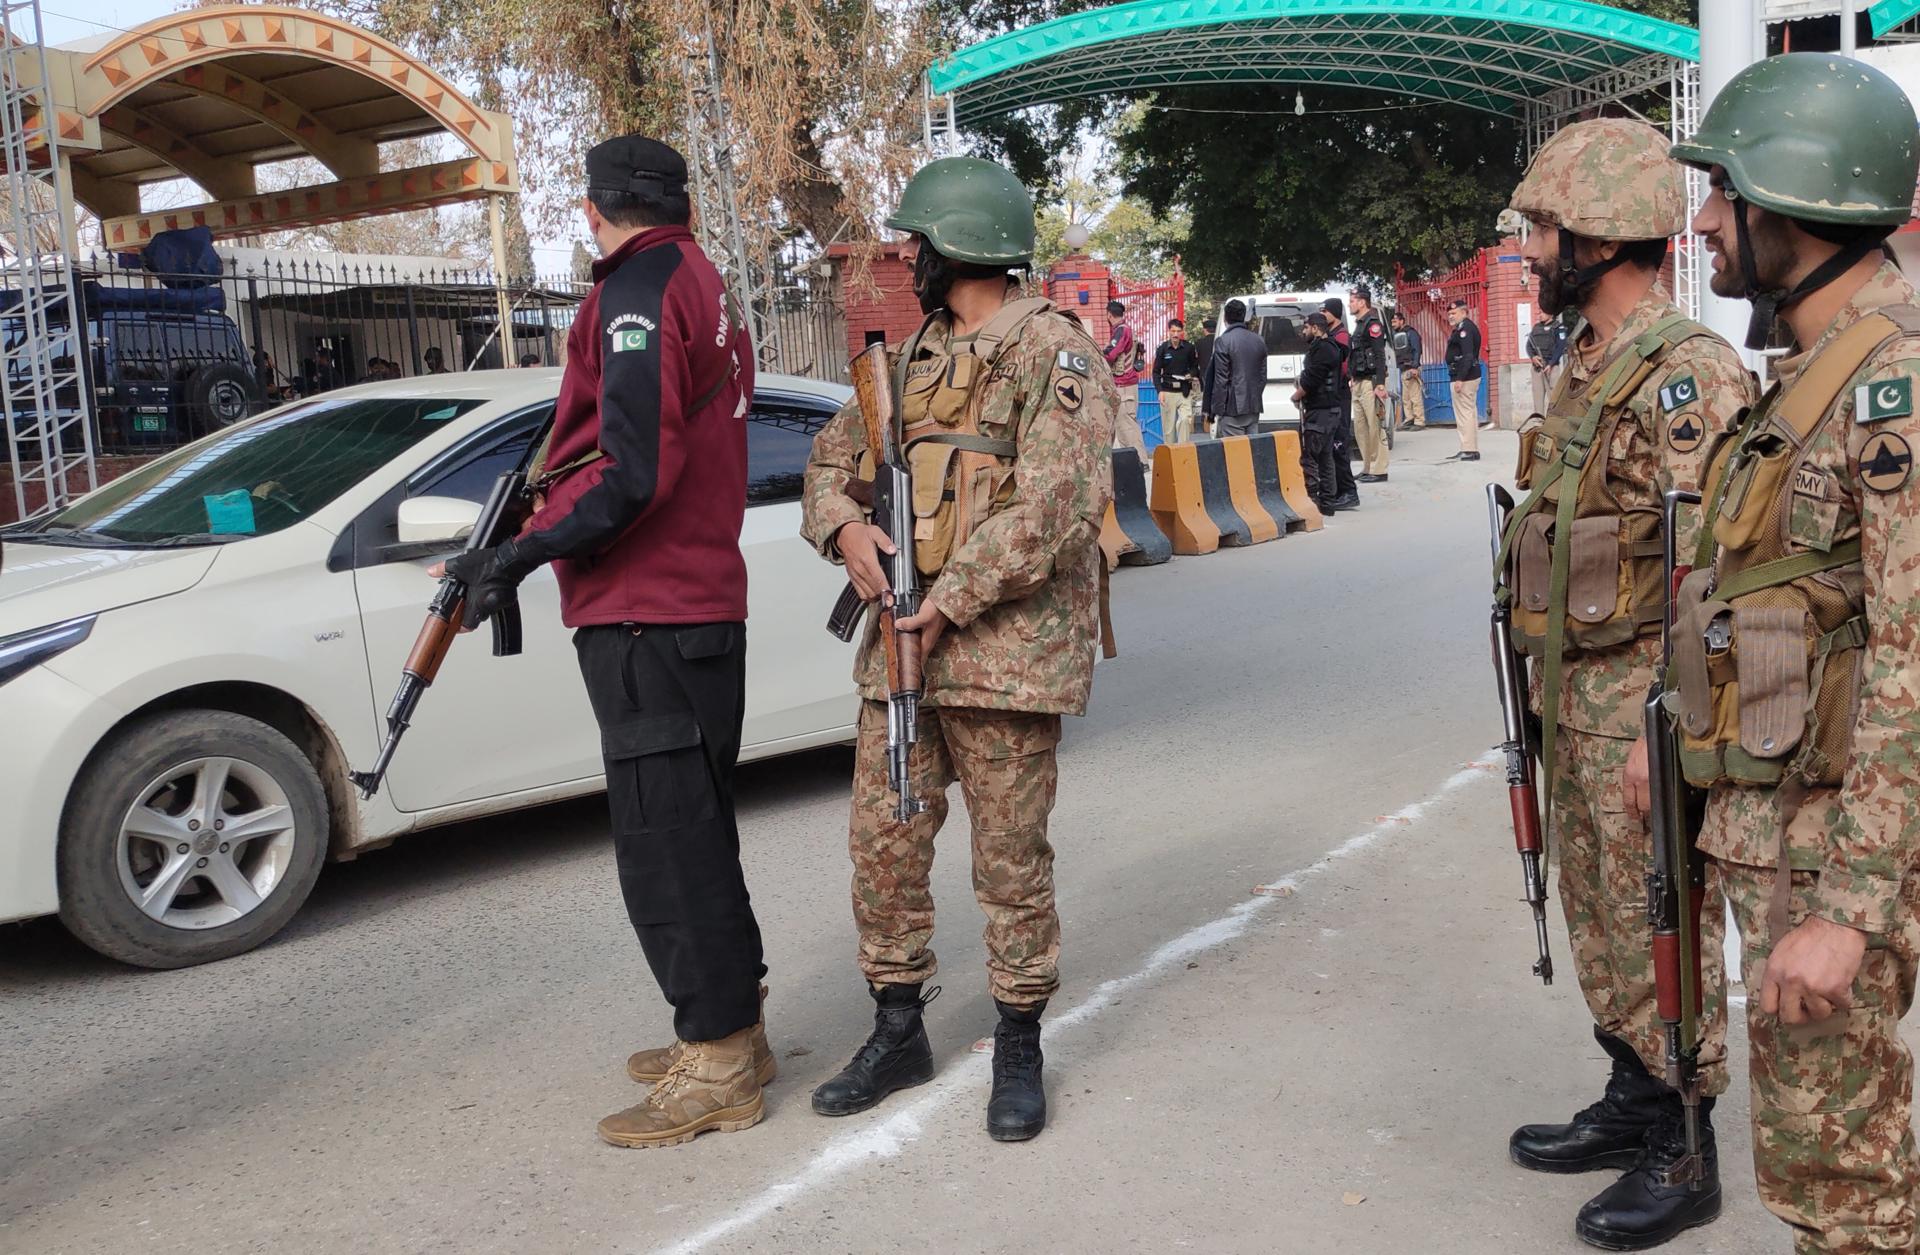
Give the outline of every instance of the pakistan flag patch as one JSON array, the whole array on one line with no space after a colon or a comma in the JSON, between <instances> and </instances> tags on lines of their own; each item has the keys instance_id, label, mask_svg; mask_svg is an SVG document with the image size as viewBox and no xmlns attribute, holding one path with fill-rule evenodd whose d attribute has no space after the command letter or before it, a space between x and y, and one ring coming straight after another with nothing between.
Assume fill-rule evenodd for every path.
<instances>
[{"instance_id":1,"label":"pakistan flag patch","mask_svg":"<svg viewBox=\"0 0 1920 1255\"><path fill-rule=\"evenodd\" d=\"M1868 424L1891 418L1910 416L1913 411L1911 378L1899 378L1860 385L1855 391L1855 421L1859 424Z\"/></svg>"},{"instance_id":2,"label":"pakistan flag patch","mask_svg":"<svg viewBox=\"0 0 1920 1255\"><path fill-rule=\"evenodd\" d=\"M612 351L616 352L633 350L644 351L648 346L648 334L645 329L628 328L615 331L613 338Z\"/></svg>"},{"instance_id":3,"label":"pakistan flag patch","mask_svg":"<svg viewBox=\"0 0 1920 1255\"><path fill-rule=\"evenodd\" d=\"M1671 412L1691 404L1699 399L1696 380L1690 376L1675 381L1660 390L1659 399L1663 411Z\"/></svg>"}]
</instances>

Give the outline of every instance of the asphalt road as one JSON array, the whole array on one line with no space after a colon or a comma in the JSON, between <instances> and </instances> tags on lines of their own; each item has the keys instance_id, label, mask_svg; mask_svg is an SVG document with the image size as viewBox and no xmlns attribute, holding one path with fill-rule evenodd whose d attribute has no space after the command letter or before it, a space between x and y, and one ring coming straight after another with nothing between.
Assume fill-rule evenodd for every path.
<instances>
[{"instance_id":1,"label":"asphalt road","mask_svg":"<svg viewBox=\"0 0 1920 1255\"><path fill-rule=\"evenodd\" d=\"M1065 939L1062 988L1047 1019L1051 1127L1032 1144L995 1145L983 1133L987 1057L972 1048L993 1025L958 804L936 868L942 996L928 1011L941 1075L864 1116L824 1121L805 1098L865 1037L871 1010L854 963L844 836L849 752L822 751L743 770L740 822L772 971L768 1027L781 1067L762 1126L663 1151L612 1150L593 1137L595 1119L638 1098L622 1067L631 1048L666 1040L669 1021L622 916L599 800L445 829L329 870L299 919L264 950L193 971L140 973L96 959L47 922L0 932L0 1252L419 1252L1578 1251L1571 1216L1605 1177L1539 1177L1507 1164L1504 1140L1515 1123L1566 1116L1597 1096L1605 1072L1555 930L1562 980L1539 987L1499 781L1484 764L1498 728L1486 658L1483 483L1511 465L1512 437L1489 435L1480 465L1440 464L1454 437L1438 430L1403 439L1389 481L1319 534L1118 574L1114 586L1122 658L1100 667L1091 714L1068 725L1053 829ZM1720 1108L1727 1213L1670 1250L1785 1253L1786 1231L1758 1208L1748 1167L1743 1085Z\"/></svg>"}]
</instances>

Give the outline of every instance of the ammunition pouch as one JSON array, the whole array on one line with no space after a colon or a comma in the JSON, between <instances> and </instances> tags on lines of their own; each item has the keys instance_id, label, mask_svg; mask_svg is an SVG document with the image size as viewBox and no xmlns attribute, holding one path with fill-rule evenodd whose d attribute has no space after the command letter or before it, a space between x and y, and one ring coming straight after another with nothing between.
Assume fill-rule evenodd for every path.
<instances>
[{"instance_id":1,"label":"ammunition pouch","mask_svg":"<svg viewBox=\"0 0 1920 1255\"><path fill-rule=\"evenodd\" d=\"M911 475L916 569L929 581L936 578L978 525L1006 505L1013 495L1018 447L1012 440L985 437L979 430L979 404L999 351L1028 319L1053 307L1045 299L1030 298L1009 302L961 353L914 361L925 327L904 347L899 364L903 455Z\"/></svg>"}]
</instances>

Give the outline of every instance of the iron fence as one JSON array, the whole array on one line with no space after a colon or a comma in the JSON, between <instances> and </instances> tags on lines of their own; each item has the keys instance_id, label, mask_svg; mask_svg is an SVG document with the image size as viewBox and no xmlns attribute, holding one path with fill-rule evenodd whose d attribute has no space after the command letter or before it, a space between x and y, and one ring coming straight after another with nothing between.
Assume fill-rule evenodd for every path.
<instances>
[{"instance_id":1,"label":"iron fence","mask_svg":"<svg viewBox=\"0 0 1920 1255\"><path fill-rule=\"evenodd\" d=\"M113 256L87 259L75 265L80 318L63 305L53 312L55 365L80 366L83 381L56 399L61 408L81 408L84 391L102 454L163 452L281 401L370 380L523 364L560 364L566 333L586 286L571 279L495 280L487 274L407 261L335 260L325 254L320 260L224 262L220 274L157 274ZM8 376L23 372L24 320L7 314L19 285L0 280L0 349ZM499 293L509 306L505 344L500 333Z\"/></svg>"},{"instance_id":2,"label":"iron fence","mask_svg":"<svg viewBox=\"0 0 1920 1255\"><path fill-rule=\"evenodd\" d=\"M62 306L54 312L54 363L82 373L55 398L63 415L90 409L97 451L111 455L159 454L283 401L361 382L503 366L563 364L566 337L587 284L572 277L495 280L485 272L422 264L412 259L366 259L321 253L314 259L223 260L220 274L156 274L118 256L88 258L74 266L81 318ZM844 319L830 278L811 265L783 265L764 292L758 323L767 330L757 350L760 370L847 382ZM8 382L28 372L24 319L17 314L19 283L0 273L0 352ZM509 311L507 345L500 336L499 294L504 292ZM21 456L38 457L41 450L21 448Z\"/></svg>"}]
</instances>

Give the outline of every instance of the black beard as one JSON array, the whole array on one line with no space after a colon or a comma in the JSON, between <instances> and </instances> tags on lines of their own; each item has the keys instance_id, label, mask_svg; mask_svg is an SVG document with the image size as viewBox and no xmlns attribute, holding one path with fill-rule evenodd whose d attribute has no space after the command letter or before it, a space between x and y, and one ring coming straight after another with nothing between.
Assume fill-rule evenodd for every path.
<instances>
[{"instance_id":1,"label":"black beard","mask_svg":"<svg viewBox=\"0 0 1920 1255\"><path fill-rule=\"evenodd\" d=\"M1550 316L1556 316L1566 309L1583 307L1592 296L1598 280L1576 285L1572 281L1572 276L1557 266L1545 271L1535 268L1534 273L1539 282L1538 302L1543 312Z\"/></svg>"},{"instance_id":2,"label":"black beard","mask_svg":"<svg viewBox=\"0 0 1920 1255\"><path fill-rule=\"evenodd\" d=\"M913 288L923 315L930 315L944 308L954 277L946 259L935 251L929 242L923 240L916 254L913 275Z\"/></svg>"}]
</instances>

